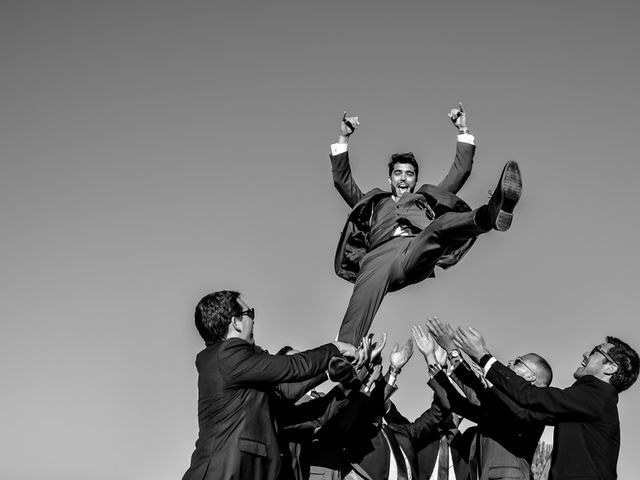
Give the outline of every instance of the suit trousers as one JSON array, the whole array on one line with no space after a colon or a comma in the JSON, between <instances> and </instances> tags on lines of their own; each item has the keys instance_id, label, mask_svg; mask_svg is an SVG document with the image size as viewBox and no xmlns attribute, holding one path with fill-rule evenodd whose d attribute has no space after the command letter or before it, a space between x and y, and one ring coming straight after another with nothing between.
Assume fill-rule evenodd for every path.
<instances>
[{"instance_id":1,"label":"suit trousers","mask_svg":"<svg viewBox=\"0 0 640 480\"><path fill-rule=\"evenodd\" d=\"M431 276L438 261L451 247L487 231L477 226L475 222L475 214L477 210L465 212L448 212L437 218L416 236L405 236L395 237L371 250L363 257L350 301L339 331L338 340L356 345L367 333L386 293L417 283Z\"/></svg>"}]
</instances>

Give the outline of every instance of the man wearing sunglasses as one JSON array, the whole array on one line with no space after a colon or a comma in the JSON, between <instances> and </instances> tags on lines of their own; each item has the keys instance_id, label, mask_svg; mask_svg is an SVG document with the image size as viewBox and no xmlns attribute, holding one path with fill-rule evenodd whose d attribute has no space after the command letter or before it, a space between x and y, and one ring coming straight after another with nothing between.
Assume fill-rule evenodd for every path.
<instances>
[{"instance_id":1,"label":"man wearing sunglasses","mask_svg":"<svg viewBox=\"0 0 640 480\"><path fill-rule=\"evenodd\" d=\"M198 375L198 413L199 435L189 468L182 480L226 479L237 478L254 480L276 479L281 467L281 454L276 435L276 422L271 406L276 399L274 388L278 383L303 381L317 376L326 369L332 357L343 355L354 359L357 354L354 346L340 342L335 342L292 355L271 355L255 345L254 336L255 309L249 307L237 291L220 291L208 295L201 299L195 310L195 325L207 347L196 356Z\"/></svg>"},{"instance_id":2,"label":"man wearing sunglasses","mask_svg":"<svg viewBox=\"0 0 640 480\"><path fill-rule=\"evenodd\" d=\"M616 469L620 446L620 429L617 403L619 394L636 382L640 368L640 360L636 351L623 341L613 336L606 337L606 341L583 353L581 362L573 375L576 380L572 386L564 389L549 387L544 389L531 385L494 358L490 353L481 334L474 329L459 327L455 334L456 344L484 369L488 380L522 406L550 416L547 423L554 426L553 450L549 478L555 480L569 478L611 480L617 479Z\"/></svg>"}]
</instances>

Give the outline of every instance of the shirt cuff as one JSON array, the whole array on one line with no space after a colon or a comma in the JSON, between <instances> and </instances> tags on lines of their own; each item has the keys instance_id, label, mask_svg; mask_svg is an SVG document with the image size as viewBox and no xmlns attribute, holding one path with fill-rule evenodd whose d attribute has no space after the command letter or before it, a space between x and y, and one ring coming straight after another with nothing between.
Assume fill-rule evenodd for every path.
<instances>
[{"instance_id":1,"label":"shirt cuff","mask_svg":"<svg viewBox=\"0 0 640 480\"><path fill-rule=\"evenodd\" d=\"M484 367L483 369L485 374L486 375L491 367L497 360L495 357L491 357L487 362Z\"/></svg>"},{"instance_id":2,"label":"shirt cuff","mask_svg":"<svg viewBox=\"0 0 640 480\"><path fill-rule=\"evenodd\" d=\"M335 143L331 145L331 155L334 156L347 152L348 148L348 144L339 143ZM465 136L463 135L459 135L459 137L461 136ZM471 135L466 135L469 136ZM468 143L470 142L465 142Z\"/></svg>"},{"instance_id":3,"label":"shirt cuff","mask_svg":"<svg viewBox=\"0 0 640 480\"><path fill-rule=\"evenodd\" d=\"M472 144L470 145L475 145L475 138L473 135L469 134L459 134L457 137L457 141L463 143Z\"/></svg>"}]
</instances>

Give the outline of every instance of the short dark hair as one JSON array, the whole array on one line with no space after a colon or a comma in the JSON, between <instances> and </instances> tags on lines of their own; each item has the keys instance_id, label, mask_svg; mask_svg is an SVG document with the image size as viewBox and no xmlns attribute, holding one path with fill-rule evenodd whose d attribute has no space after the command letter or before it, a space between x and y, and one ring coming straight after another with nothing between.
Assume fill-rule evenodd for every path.
<instances>
[{"instance_id":1,"label":"short dark hair","mask_svg":"<svg viewBox=\"0 0 640 480\"><path fill-rule=\"evenodd\" d=\"M550 385L552 381L553 377L553 373L552 368L548 362L544 358L537 354L531 353L535 366L536 372L536 376L542 386L546 387Z\"/></svg>"},{"instance_id":2,"label":"short dark hair","mask_svg":"<svg viewBox=\"0 0 640 480\"><path fill-rule=\"evenodd\" d=\"M419 167L414 155L411 151L406 153L398 153L391 155L388 165L389 177L391 175L396 164L411 164L415 171L416 177L418 177Z\"/></svg>"},{"instance_id":3,"label":"short dark hair","mask_svg":"<svg viewBox=\"0 0 640 480\"><path fill-rule=\"evenodd\" d=\"M613 345L607 352L615 361L618 365L618 369L612 376L610 380L611 386L612 384L619 393L629 388L637 380L640 368L640 360L637 352L626 343L615 337L611 336L607 336L606 341Z\"/></svg>"},{"instance_id":4,"label":"short dark hair","mask_svg":"<svg viewBox=\"0 0 640 480\"><path fill-rule=\"evenodd\" d=\"M198 331L206 344L214 343L224 340L227 334L229 325L233 317L237 317L242 313L242 309L237 300L240 295L240 292L224 290L212 293L207 295L200 300L195 309L195 324Z\"/></svg>"}]
</instances>

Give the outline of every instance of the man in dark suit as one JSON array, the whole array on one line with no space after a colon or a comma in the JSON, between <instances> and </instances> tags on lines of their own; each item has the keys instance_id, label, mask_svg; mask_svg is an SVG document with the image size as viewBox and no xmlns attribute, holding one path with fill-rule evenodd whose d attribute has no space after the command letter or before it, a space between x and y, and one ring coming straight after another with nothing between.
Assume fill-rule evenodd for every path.
<instances>
[{"instance_id":1,"label":"man in dark suit","mask_svg":"<svg viewBox=\"0 0 640 480\"><path fill-rule=\"evenodd\" d=\"M428 444L417 453L418 467L422 479L426 480L443 478L447 480L452 477L458 480L466 480L470 478L470 457L471 445L475 437L476 427L472 426L463 431L458 428L462 418L452 412L438 427L437 434L434 434ZM452 469L453 475L450 475Z\"/></svg>"},{"instance_id":2,"label":"man in dark suit","mask_svg":"<svg viewBox=\"0 0 640 480\"><path fill-rule=\"evenodd\" d=\"M550 419L547 415L522 408L497 388L485 385L462 358L454 343L454 332L449 324L436 318L430 318L427 323L428 329L438 344L448 351L448 357L454 367L450 375L451 379L462 388L466 396L462 395L442 371L434 377L446 391L452 410L477 424L477 434L471 447L472 452L470 458L472 480L505 479L514 479L527 480L531 479L531 465L540 438L544 430L545 422ZM529 353L509 362L509 368L531 384L542 388L548 387L552 380L553 375L551 367L545 359L534 353Z\"/></svg>"},{"instance_id":3,"label":"man in dark suit","mask_svg":"<svg viewBox=\"0 0 640 480\"><path fill-rule=\"evenodd\" d=\"M473 136L469 134L464 110L460 104L459 109L452 109L449 116L459 131L455 160L445 179L437 186L425 184L415 191L418 178L418 165L412 153L393 154L388 165L391 192L375 188L365 195L352 178L347 147L349 137L359 125L358 117L343 116L338 143L331 145L331 159L334 184L341 196L352 209L342 233L336 253L334 267L337 275L355 284L351 298L340 328L338 340L356 344L368 331L385 294L434 276L435 267L447 268L458 262L474 242L477 236L493 229L505 232L511 225L513 210L520 197L522 185L519 167L515 161L506 163L497 187L487 205L472 211L468 205L455 195L465 183L471 171L475 149Z\"/></svg>"},{"instance_id":4,"label":"man in dark suit","mask_svg":"<svg viewBox=\"0 0 640 480\"><path fill-rule=\"evenodd\" d=\"M359 408L359 416L352 430L342 437L344 448L342 454L345 460L345 479L352 480L403 480L424 478L425 472L420 469L430 461L425 456L429 444L438 439L443 430L448 428L450 419L449 408L445 396L437 383L430 379L427 384L434 390L434 398L430 407L414 422L410 422L398 412L393 404L386 403L384 415L380 418L372 418L371 414L377 412ZM396 367L407 362L408 358L399 363L391 353L391 372L398 376L400 369ZM456 471L460 473L459 480L466 480L468 469L464 470L464 465L456 463Z\"/></svg>"},{"instance_id":5,"label":"man in dark suit","mask_svg":"<svg viewBox=\"0 0 640 480\"><path fill-rule=\"evenodd\" d=\"M277 423L272 411L272 404L278 400L273 388L278 383L302 381L316 376L326 369L332 357L343 355L356 356L355 346L337 342L293 355L270 355L254 345L253 327L255 311L247 305L238 292L221 291L205 296L198 304L195 311L195 324L206 345L196 358L198 373L198 409L199 435L189 468L182 480L276 479L281 467L280 448L276 437Z\"/></svg>"},{"instance_id":6,"label":"man in dark suit","mask_svg":"<svg viewBox=\"0 0 640 480\"><path fill-rule=\"evenodd\" d=\"M399 480L414 479L420 478L418 453L438 435L438 428L448 416L448 412L439 401L434 399L430 407L421 414L414 422L400 423L395 418L388 422L385 415L384 424L372 424L368 430L359 430L360 440L354 437L350 453L353 469L349 478L358 479L362 478L374 480L392 478Z\"/></svg>"},{"instance_id":7,"label":"man in dark suit","mask_svg":"<svg viewBox=\"0 0 640 480\"><path fill-rule=\"evenodd\" d=\"M554 442L549 476L550 480L570 479L588 479L613 480L617 478L616 468L620 445L620 428L617 404L619 393L629 388L637 379L640 368L640 360L636 351L616 337L608 336L605 342L584 353L582 362L573 375L577 382L565 389L549 387L541 388L532 385L493 357L488 350L481 334L472 328L459 327L456 332L456 344L484 369L488 380L522 406L551 416L550 424L554 425Z\"/></svg>"}]
</instances>

